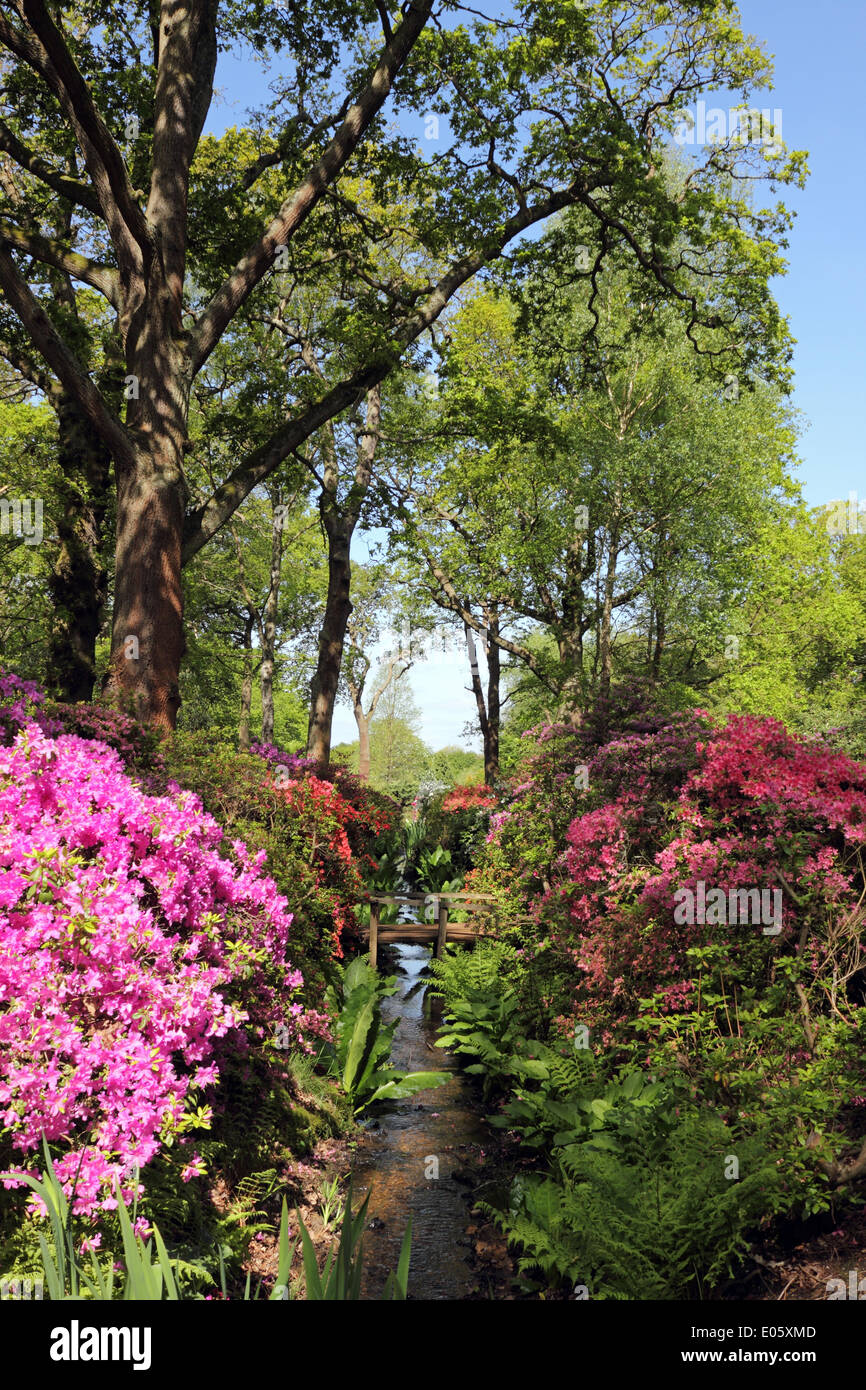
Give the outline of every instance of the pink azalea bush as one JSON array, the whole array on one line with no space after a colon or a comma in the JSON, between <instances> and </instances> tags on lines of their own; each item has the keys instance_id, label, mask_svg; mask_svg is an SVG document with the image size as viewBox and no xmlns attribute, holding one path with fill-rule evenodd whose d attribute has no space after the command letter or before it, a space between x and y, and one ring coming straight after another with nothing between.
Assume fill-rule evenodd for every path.
<instances>
[{"instance_id":1,"label":"pink azalea bush","mask_svg":"<svg viewBox=\"0 0 866 1390\"><path fill-rule=\"evenodd\" d=\"M263 868L264 852L251 857L241 840L225 847L221 829L195 796L174 786L167 796L150 796L125 772L121 754L97 741L67 734L52 737L30 717L41 703L38 691L5 674L0 685L7 746L0 749L0 1151L7 1169L15 1155L35 1155L43 1133L53 1148L57 1171L69 1191L75 1181L77 1212L114 1208L113 1183L147 1164L174 1137L210 1121L209 1097L220 1075L221 1061L281 1033L281 1045L311 1049L314 1038L326 1035L327 1017L299 1003L302 976L289 959L292 912ZM183 1172L188 1180L203 1171L196 1154Z\"/></svg>"},{"instance_id":2,"label":"pink azalea bush","mask_svg":"<svg viewBox=\"0 0 866 1390\"><path fill-rule=\"evenodd\" d=\"M41 708L45 703L45 695L35 682L22 679L13 672L0 669L0 742L8 743L29 719L44 717L41 713Z\"/></svg>"},{"instance_id":3,"label":"pink azalea bush","mask_svg":"<svg viewBox=\"0 0 866 1390\"><path fill-rule=\"evenodd\" d=\"M770 949L789 951L802 932L810 933L809 958L814 971L821 970L829 948L819 925L852 913L862 888L859 855L866 841L866 766L815 742L801 742L774 720L737 716L700 737L698 724L616 739L601 747L589 763L589 796L600 802L570 823L562 862L564 881L551 888L541 913L554 919L557 943L575 960L584 1012L609 1026L618 1015L631 1014L639 998L653 994L661 1011L680 1010L696 1000L698 985L687 952L710 941L724 941L727 956L761 974ZM724 891L753 888L781 894L780 946L773 948L760 926L677 922L674 911L678 889L697 893L700 882ZM683 735L693 744L695 765L684 773Z\"/></svg>"},{"instance_id":4,"label":"pink azalea bush","mask_svg":"<svg viewBox=\"0 0 866 1390\"><path fill-rule=\"evenodd\" d=\"M794 736L775 720L741 715L715 720L701 710L675 714L628 711L620 719L547 726L528 735L527 753L506 805L495 816L470 886L500 896L504 906L534 919L511 929L509 940L522 951L512 980L524 1033L567 1052L587 1047L601 1075L636 1066L677 1087L695 1113L715 1112L731 1136L730 1153L754 1139L780 1170L779 1207L808 1215L829 1209L862 1147L866 1065L862 1042L866 1019L866 765L820 741ZM749 893L773 903L772 924L728 907ZM715 891L725 911L682 912Z\"/></svg>"},{"instance_id":5,"label":"pink azalea bush","mask_svg":"<svg viewBox=\"0 0 866 1390\"><path fill-rule=\"evenodd\" d=\"M796 738L775 720L738 715L716 723L703 711L649 715L629 710L612 731L560 723L529 732L527 755L504 808L492 817L483 855L466 885L498 894L508 906L537 917L535 934L556 951L556 997L545 1000L568 1032L575 1014L609 1041L626 1038L643 1000L651 997L660 1014L682 1011L697 1002L701 972L693 952L713 945L723 949L726 966L754 987L766 974L769 958L794 954L815 979L827 968L844 923L848 941L856 937L866 835L866 766L818 741ZM768 938L759 926L677 921L676 905L685 889L697 894L701 882L725 893L753 889L781 896L781 932Z\"/></svg>"}]
</instances>

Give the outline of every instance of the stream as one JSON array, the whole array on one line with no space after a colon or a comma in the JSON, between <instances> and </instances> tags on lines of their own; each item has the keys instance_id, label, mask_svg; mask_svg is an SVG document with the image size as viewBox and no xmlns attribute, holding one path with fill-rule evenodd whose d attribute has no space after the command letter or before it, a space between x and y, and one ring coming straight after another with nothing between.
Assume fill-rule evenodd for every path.
<instances>
[{"instance_id":1,"label":"stream","mask_svg":"<svg viewBox=\"0 0 866 1390\"><path fill-rule=\"evenodd\" d=\"M455 1178L465 1161L484 1147L485 1127L456 1059L448 1051L434 1047L442 1001L426 999L426 983L431 951L425 944L394 944L380 947L380 970L397 978L397 992L382 1002L383 1021L400 1020L393 1040L392 1063L403 1071L442 1070L454 1073L447 1084L383 1106L361 1135L353 1166L353 1190L361 1198L372 1188L365 1235L363 1299L379 1299L389 1272L396 1268L406 1223L411 1214L413 1228L408 1297L417 1300L450 1300L470 1297L478 1282L467 1262L471 1245L465 1229L470 1222L469 1189Z\"/></svg>"}]
</instances>

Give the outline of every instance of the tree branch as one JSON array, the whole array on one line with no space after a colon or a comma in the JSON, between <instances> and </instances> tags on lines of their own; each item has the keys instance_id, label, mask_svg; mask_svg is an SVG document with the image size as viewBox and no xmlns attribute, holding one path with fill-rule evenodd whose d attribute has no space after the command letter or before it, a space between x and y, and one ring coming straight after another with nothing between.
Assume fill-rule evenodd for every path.
<instances>
[{"instance_id":1,"label":"tree branch","mask_svg":"<svg viewBox=\"0 0 866 1390\"><path fill-rule=\"evenodd\" d=\"M159 58L154 101L153 163L146 215L148 222L157 230L165 275L176 305L179 325L185 265L189 172L211 99L217 56L215 0L163 0L160 15Z\"/></svg>"},{"instance_id":2,"label":"tree branch","mask_svg":"<svg viewBox=\"0 0 866 1390\"><path fill-rule=\"evenodd\" d=\"M235 470L209 501L192 513L187 522L183 554L184 565L200 550L251 492L312 434L340 412L357 402L365 392L382 381L393 369L405 349L433 324L456 291L481 268L496 257L507 243L527 227L570 205L575 197L573 186L551 195L505 221L497 234L487 240L482 248L461 258L441 277L425 303L398 325L381 355L335 386L301 415L289 421Z\"/></svg>"},{"instance_id":3,"label":"tree branch","mask_svg":"<svg viewBox=\"0 0 866 1390\"><path fill-rule=\"evenodd\" d=\"M396 33L384 49L371 79L351 108L325 151L270 224L263 235L245 254L214 297L200 320L192 339L193 371L197 372L208 358L234 315L273 263L277 248L286 244L316 205L354 152L372 121L387 99L394 78L411 51L431 13L433 0L411 0Z\"/></svg>"},{"instance_id":4,"label":"tree branch","mask_svg":"<svg viewBox=\"0 0 866 1390\"><path fill-rule=\"evenodd\" d=\"M14 369L17 373L28 381L53 402L59 400L63 393L63 389L59 383L39 366L31 356L5 340L0 340L0 354Z\"/></svg>"},{"instance_id":5,"label":"tree branch","mask_svg":"<svg viewBox=\"0 0 866 1390\"><path fill-rule=\"evenodd\" d=\"M117 466L133 466L134 452L125 428L109 408L99 391L48 317L17 268L10 252L0 245L0 284L11 307L17 315L31 339L65 389L77 400L85 415L113 455Z\"/></svg>"},{"instance_id":6,"label":"tree branch","mask_svg":"<svg viewBox=\"0 0 866 1390\"><path fill-rule=\"evenodd\" d=\"M16 164L58 194L97 216L102 215L99 201L91 187L52 168L46 161L22 144L6 125L0 121L0 150L8 154Z\"/></svg>"},{"instance_id":7,"label":"tree branch","mask_svg":"<svg viewBox=\"0 0 866 1390\"><path fill-rule=\"evenodd\" d=\"M31 34L21 33L0 13L0 41L40 76L57 99L76 136L91 178L101 211L120 262L140 271L151 246L151 239L144 216L136 201L120 150L97 110L88 86L77 67L61 32L49 14L42 0L15 0L17 10L30 28Z\"/></svg>"},{"instance_id":8,"label":"tree branch","mask_svg":"<svg viewBox=\"0 0 866 1390\"><path fill-rule=\"evenodd\" d=\"M115 269L94 261L69 249L56 240L25 231L5 222L0 222L0 241L25 251L36 260L66 272L75 279L90 285L101 293L116 310L121 308L119 278Z\"/></svg>"}]
</instances>

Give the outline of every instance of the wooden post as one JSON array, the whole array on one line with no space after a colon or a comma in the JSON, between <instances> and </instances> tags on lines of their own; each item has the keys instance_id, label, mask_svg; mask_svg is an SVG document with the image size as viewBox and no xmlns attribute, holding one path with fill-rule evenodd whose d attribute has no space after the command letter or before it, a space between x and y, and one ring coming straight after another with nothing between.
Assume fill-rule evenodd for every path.
<instances>
[{"instance_id":1,"label":"wooden post","mask_svg":"<svg viewBox=\"0 0 866 1390\"><path fill-rule=\"evenodd\" d=\"M437 959L443 959L445 952L445 947L447 936L448 906L447 900L440 898L438 910L438 933L435 954Z\"/></svg>"},{"instance_id":2,"label":"wooden post","mask_svg":"<svg viewBox=\"0 0 866 1390\"><path fill-rule=\"evenodd\" d=\"M371 901L370 908L369 949L369 962L373 969L377 969L378 927L379 929L379 904Z\"/></svg>"}]
</instances>

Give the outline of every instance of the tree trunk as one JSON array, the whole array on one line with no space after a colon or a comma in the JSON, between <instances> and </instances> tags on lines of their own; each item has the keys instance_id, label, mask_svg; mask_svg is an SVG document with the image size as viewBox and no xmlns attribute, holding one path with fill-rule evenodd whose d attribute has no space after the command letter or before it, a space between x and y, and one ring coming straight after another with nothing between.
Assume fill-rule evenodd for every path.
<instances>
[{"instance_id":1,"label":"tree trunk","mask_svg":"<svg viewBox=\"0 0 866 1390\"><path fill-rule=\"evenodd\" d=\"M594 528L590 528L586 538L584 555L583 530L575 531L565 555L565 582L563 587L561 605L562 618L557 637L559 657L563 673L558 702L558 716L577 723L581 722L585 691L585 676L583 666L583 638L590 625L585 618L584 582L595 572L596 539Z\"/></svg>"},{"instance_id":2,"label":"tree trunk","mask_svg":"<svg viewBox=\"0 0 866 1390\"><path fill-rule=\"evenodd\" d=\"M478 717L485 753L485 765L486 763L486 753L489 741L489 729L487 712L481 680L473 629L468 623L464 621L464 626L470 670L472 692L475 698Z\"/></svg>"},{"instance_id":3,"label":"tree trunk","mask_svg":"<svg viewBox=\"0 0 866 1390\"><path fill-rule=\"evenodd\" d=\"M370 719L365 715L360 701L355 703L354 708L355 717L359 733L359 777L362 782L368 782L370 773Z\"/></svg>"},{"instance_id":4,"label":"tree trunk","mask_svg":"<svg viewBox=\"0 0 866 1390\"><path fill-rule=\"evenodd\" d=\"M325 769L329 763L332 725L347 627L352 610L350 551L352 537L361 513L371 480L373 462L378 442L381 402L379 386L368 390L365 427L358 436L354 483L342 508L337 501L339 475L337 454L333 431L325 433L325 485L319 499L320 516L328 539L328 589L324 619L319 638L317 668L312 683L307 755Z\"/></svg>"},{"instance_id":5,"label":"tree trunk","mask_svg":"<svg viewBox=\"0 0 866 1390\"><path fill-rule=\"evenodd\" d=\"M619 534L618 527L614 526L610 535L608 559L605 576L601 621L599 631L599 644L600 672L599 695L605 700L609 697L612 677L612 608L615 589L616 569L619 551Z\"/></svg>"},{"instance_id":6,"label":"tree trunk","mask_svg":"<svg viewBox=\"0 0 866 1390\"><path fill-rule=\"evenodd\" d=\"M63 479L57 523L60 546L48 583L53 607L49 640L48 689L59 699L70 702L91 701L94 692L96 647L108 592L108 575L103 561L102 546L111 469L109 451L89 427L76 401L65 392L57 404L59 435L58 457Z\"/></svg>"},{"instance_id":7,"label":"tree trunk","mask_svg":"<svg viewBox=\"0 0 866 1390\"><path fill-rule=\"evenodd\" d=\"M307 756L324 768L328 766L330 754L332 722L338 687L346 629L352 609L350 598L351 571L350 562L350 543L342 518L331 516L325 522L328 536L328 588L324 618L319 638L317 667L311 685L311 706L308 730ZM322 505L323 519L327 509L328 498Z\"/></svg>"},{"instance_id":8,"label":"tree trunk","mask_svg":"<svg viewBox=\"0 0 866 1390\"><path fill-rule=\"evenodd\" d=\"M558 703L558 713L560 717L579 719L582 711L584 688L583 657L583 628L568 629L560 638L558 644L560 663L564 673L564 680L560 691Z\"/></svg>"},{"instance_id":9,"label":"tree trunk","mask_svg":"<svg viewBox=\"0 0 866 1390\"><path fill-rule=\"evenodd\" d=\"M251 704L253 680L252 634L256 616L252 612L248 612L244 630L243 649L243 675L241 693L241 704L238 737L239 752L248 752L251 744L250 724L251 720Z\"/></svg>"},{"instance_id":10,"label":"tree trunk","mask_svg":"<svg viewBox=\"0 0 866 1390\"><path fill-rule=\"evenodd\" d=\"M494 638L499 634L498 617L491 615L488 622L490 637L488 641L487 659L488 669L487 712L488 733L484 747L485 771L485 781L488 786L492 786L498 781L500 772L499 759L501 714L500 707L501 651Z\"/></svg>"},{"instance_id":11,"label":"tree trunk","mask_svg":"<svg viewBox=\"0 0 866 1390\"><path fill-rule=\"evenodd\" d=\"M470 666L472 689L475 697L484 750L485 784L492 785L499 775L500 705L500 649L492 639L498 632L498 622L496 618L488 616L488 638L486 647L488 668L487 700L486 704L479 669L473 631L469 624L464 624Z\"/></svg>"},{"instance_id":12,"label":"tree trunk","mask_svg":"<svg viewBox=\"0 0 866 1390\"><path fill-rule=\"evenodd\" d=\"M656 624L656 633L651 666L652 678L656 683L660 677L662 657L665 648L666 634L665 612L662 610L657 613Z\"/></svg>"},{"instance_id":13,"label":"tree trunk","mask_svg":"<svg viewBox=\"0 0 866 1390\"><path fill-rule=\"evenodd\" d=\"M156 440L153 452L136 451L135 467L117 466L117 520L116 569L111 658L108 687L116 704L167 733L174 729L181 702L179 686L180 664L185 651L181 573L181 554L185 493L178 456L164 440L161 448Z\"/></svg>"},{"instance_id":14,"label":"tree trunk","mask_svg":"<svg viewBox=\"0 0 866 1390\"><path fill-rule=\"evenodd\" d=\"M263 613L262 636L263 640L260 679L262 706L262 741L267 744L273 743L274 725L273 679L274 674L276 622L278 607L282 557L282 525L278 509L280 496L276 493L272 499L274 511L269 589Z\"/></svg>"}]
</instances>

